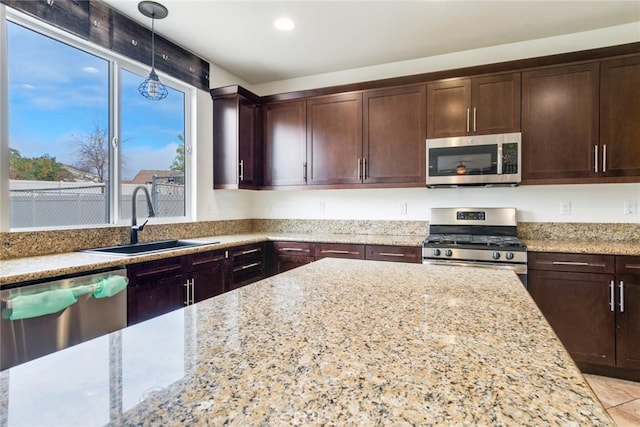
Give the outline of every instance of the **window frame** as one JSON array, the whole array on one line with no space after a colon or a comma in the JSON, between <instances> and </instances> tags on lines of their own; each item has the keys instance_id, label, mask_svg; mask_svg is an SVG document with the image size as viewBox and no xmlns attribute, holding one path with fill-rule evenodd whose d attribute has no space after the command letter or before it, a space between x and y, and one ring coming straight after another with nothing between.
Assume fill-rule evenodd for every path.
<instances>
[{"instance_id":1,"label":"window frame","mask_svg":"<svg viewBox=\"0 0 640 427\"><path fill-rule=\"evenodd\" d=\"M151 66L130 59L23 13L0 4L0 85L2 96L0 103L0 149L3 161L0 167L0 231L37 231L80 228L95 228L116 225L127 225L131 219L120 219L121 178L120 174L121 108L121 86L120 77L122 69L144 76L149 72ZM109 89L108 112L109 122L107 126L109 145L109 202L108 221L104 223L20 228L10 228L8 156L9 150L9 124L10 106L8 102L8 71L7 22L11 22L59 42L100 58L108 62L108 79ZM192 142L196 131L196 124L193 119L196 115L197 89L156 69L157 74L165 85L184 93L184 143L185 163L184 216L170 217L155 217L149 222L155 224L188 222L193 220L195 214L194 203L195 194L194 169L195 150Z\"/></svg>"}]
</instances>

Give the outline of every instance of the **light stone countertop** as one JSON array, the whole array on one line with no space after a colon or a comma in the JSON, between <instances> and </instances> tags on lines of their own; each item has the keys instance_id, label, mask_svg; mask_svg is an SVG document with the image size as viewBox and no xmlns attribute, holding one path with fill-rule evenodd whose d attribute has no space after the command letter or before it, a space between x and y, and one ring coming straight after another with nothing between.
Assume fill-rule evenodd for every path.
<instances>
[{"instance_id":1,"label":"light stone countertop","mask_svg":"<svg viewBox=\"0 0 640 427\"><path fill-rule=\"evenodd\" d=\"M0 373L0 385L4 401L0 401L0 418L13 425L212 425L421 425L614 426L612 421L513 272L491 269L337 259L325 259L21 365Z\"/></svg>"},{"instance_id":2,"label":"light stone countertop","mask_svg":"<svg viewBox=\"0 0 640 427\"><path fill-rule=\"evenodd\" d=\"M409 246L420 247L426 236L416 235L399 235L333 234L318 234L272 233L253 233L191 238L186 240L205 243L216 242L211 244L137 256L125 256L89 253L85 252L71 252L58 254L0 260L0 286L26 281L35 280L64 275L81 273L104 268L115 267L174 256L206 251L271 240L330 243ZM565 240L523 240L531 252L558 252L621 255L640 255L640 243L635 243Z\"/></svg>"},{"instance_id":3,"label":"light stone countertop","mask_svg":"<svg viewBox=\"0 0 640 427\"><path fill-rule=\"evenodd\" d=\"M251 233L241 234L192 238L185 240L210 244L136 256L127 256L91 253L85 252L74 252L4 260L0 260L0 289L3 285L58 276L81 273L99 269L122 266L129 264L155 260L163 258L231 247L235 246L272 240L302 241L313 242L367 244L410 246L421 246L424 236L413 235L409 236L343 234L304 234L282 233Z\"/></svg>"}]
</instances>

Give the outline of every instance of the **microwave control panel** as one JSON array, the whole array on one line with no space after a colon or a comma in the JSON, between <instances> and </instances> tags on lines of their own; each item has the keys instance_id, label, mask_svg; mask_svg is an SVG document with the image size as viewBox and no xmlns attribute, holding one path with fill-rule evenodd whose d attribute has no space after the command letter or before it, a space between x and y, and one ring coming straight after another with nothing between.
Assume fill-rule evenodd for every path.
<instances>
[{"instance_id":1,"label":"microwave control panel","mask_svg":"<svg viewBox=\"0 0 640 427\"><path fill-rule=\"evenodd\" d=\"M503 144L502 151L503 162L502 163L502 174L514 174L518 172L518 143L507 143Z\"/></svg>"}]
</instances>

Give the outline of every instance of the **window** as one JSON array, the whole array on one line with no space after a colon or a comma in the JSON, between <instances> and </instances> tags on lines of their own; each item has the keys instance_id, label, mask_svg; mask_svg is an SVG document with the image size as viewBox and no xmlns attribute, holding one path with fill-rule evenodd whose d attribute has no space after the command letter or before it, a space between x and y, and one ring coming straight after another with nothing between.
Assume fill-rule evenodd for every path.
<instances>
[{"instance_id":1,"label":"window","mask_svg":"<svg viewBox=\"0 0 640 427\"><path fill-rule=\"evenodd\" d=\"M124 60L110 52L38 24L30 24L16 13L7 22L7 39L8 97L9 147L10 158L9 205L10 228L14 229L107 224L129 220L131 216L131 196L136 186L144 185L150 193L156 216L175 219L188 218L189 160L188 107L193 88L164 76L160 76L170 93L163 101L149 101L138 94L138 87L149 71L147 67ZM147 215L143 192L139 191L138 217Z\"/></svg>"}]
</instances>

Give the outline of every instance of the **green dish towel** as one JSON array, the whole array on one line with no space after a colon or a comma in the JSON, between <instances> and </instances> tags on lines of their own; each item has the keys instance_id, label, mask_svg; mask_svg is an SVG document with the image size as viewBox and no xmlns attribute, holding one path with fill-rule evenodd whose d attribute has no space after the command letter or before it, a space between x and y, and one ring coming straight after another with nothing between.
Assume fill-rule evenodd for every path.
<instances>
[{"instance_id":1,"label":"green dish towel","mask_svg":"<svg viewBox=\"0 0 640 427\"><path fill-rule=\"evenodd\" d=\"M14 320L18 320L31 318L59 312L78 301L71 289L57 289L29 295L19 295L11 299L11 309L6 310L9 314L7 319Z\"/></svg>"},{"instance_id":2,"label":"green dish towel","mask_svg":"<svg viewBox=\"0 0 640 427\"><path fill-rule=\"evenodd\" d=\"M111 297L117 294L126 288L128 284L128 281L126 277L117 275L114 275L100 280L98 288L93 293L94 298L106 298Z\"/></svg>"}]
</instances>

